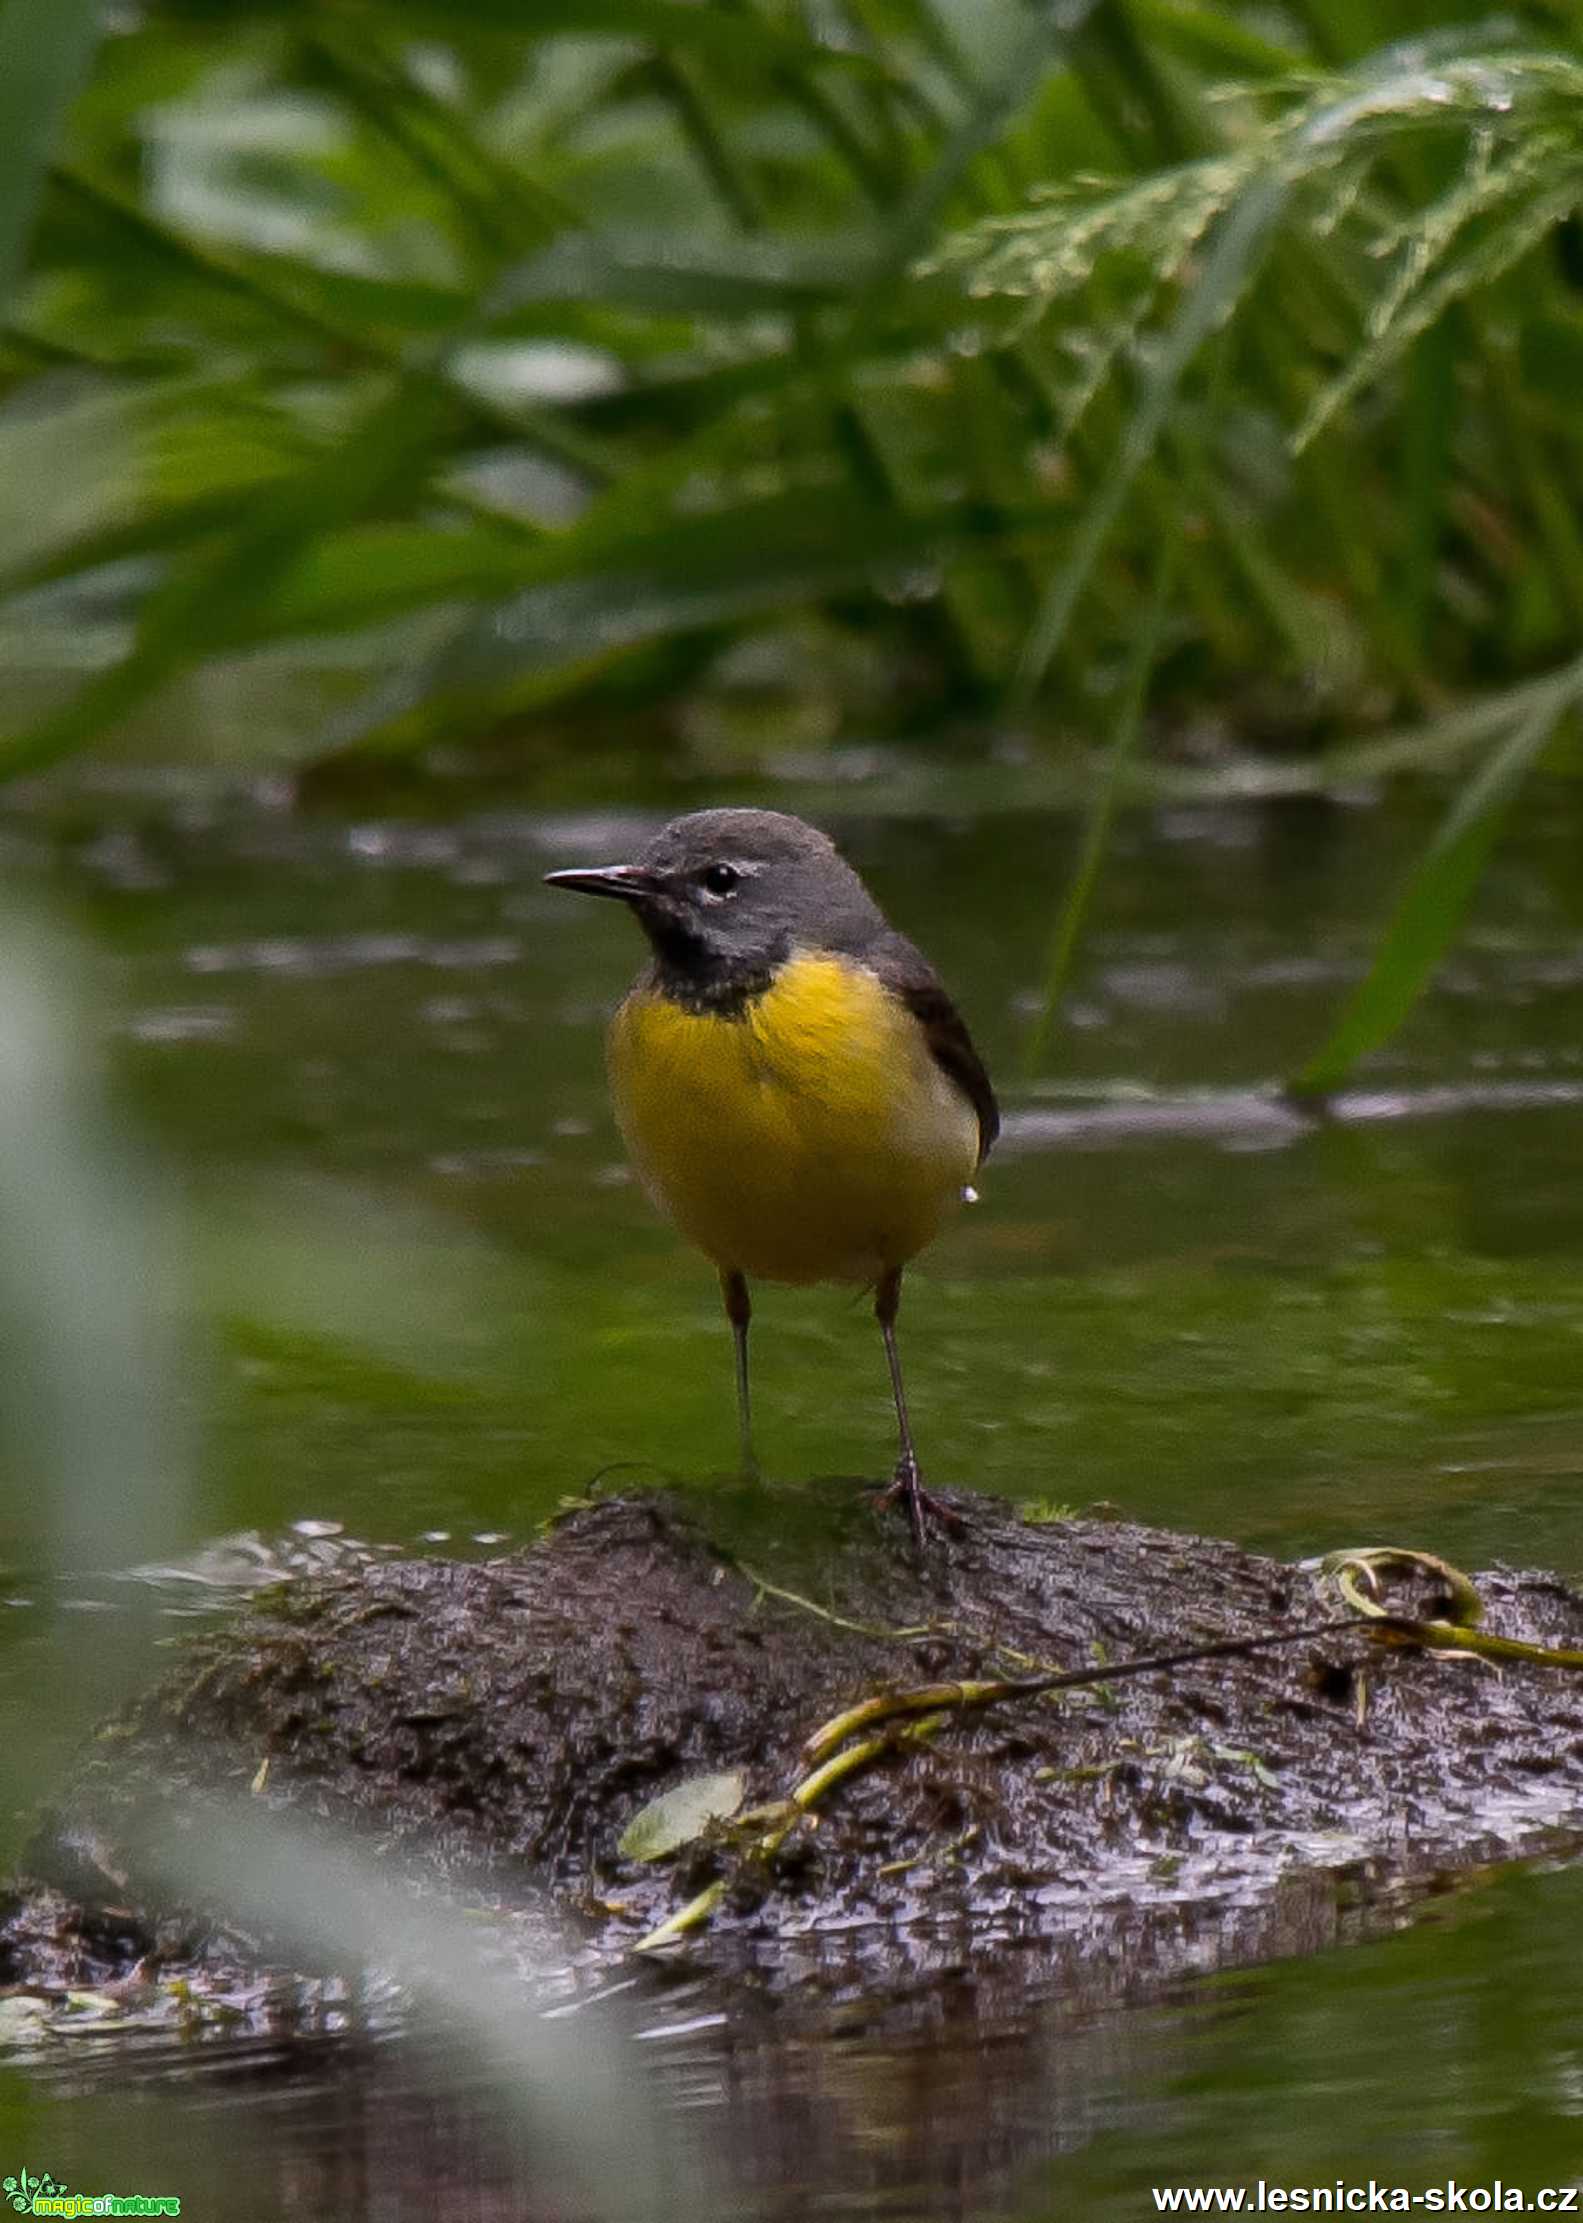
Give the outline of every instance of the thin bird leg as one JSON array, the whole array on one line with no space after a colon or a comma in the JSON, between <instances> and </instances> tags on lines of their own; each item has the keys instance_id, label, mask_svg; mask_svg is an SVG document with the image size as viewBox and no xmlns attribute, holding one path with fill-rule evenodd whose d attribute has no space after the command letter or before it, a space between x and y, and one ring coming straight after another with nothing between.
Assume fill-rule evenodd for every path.
<instances>
[{"instance_id":1,"label":"thin bird leg","mask_svg":"<svg viewBox=\"0 0 1583 2223\"><path fill-rule=\"evenodd\" d=\"M751 1317L751 1302L745 1277L740 1272L721 1269L720 1280L724 1306L733 1331L739 1426L739 1447L741 1467L745 1478L758 1479L758 1468L752 1441L748 1349L748 1334Z\"/></svg>"},{"instance_id":2,"label":"thin bird leg","mask_svg":"<svg viewBox=\"0 0 1583 2223\"><path fill-rule=\"evenodd\" d=\"M923 1487L913 1444L895 1331L900 1296L901 1270L895 1269L883 1275L876 1289L875 1310L886 1350L898 1426L900 1451L893 1479L878 1501L883 1508L904 1496L917 1550L921 1553L925 1545L927 1520L933 1519L943 1528L959 1533L966 1525L959 1515Z\"/></svg>"}]
</instances>

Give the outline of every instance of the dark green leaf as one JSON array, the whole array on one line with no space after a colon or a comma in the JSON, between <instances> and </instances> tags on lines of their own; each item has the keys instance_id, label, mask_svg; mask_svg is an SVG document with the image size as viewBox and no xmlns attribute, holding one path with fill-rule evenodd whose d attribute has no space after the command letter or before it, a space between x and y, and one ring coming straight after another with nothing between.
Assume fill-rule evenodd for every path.
<instances>
[{"instance_id":1,"label":"dark green leaf","mask_svg":"<svg viewBox=\"0 0 1583 2223\"><path fill-rule=\"evenodd\" d=\"M327 454L257 497L251 512L234 532L180 564L144 608L130 655L44 720L0 743L0 779L48 764L114 725L180 669L250 636L257 605L326 530L342 519L364 513L406 489L439 437L454 427L456 406L434 382L419 377L387 386Z\"/></svg>"},{"instance_id":2,"label":"dark green leaf","mask_svg":"<svg viewBox=\"0 0 1583 2223\"><path fill-rule=\"evenodd\" d=\"M1047 959L1043 994L1025 1053L1025 1070L1036 1072L1070 975L1107 851L1115 811L1142 729L1150 682L1157 660L1181 546L1179 520L1172 519L1173 529L1162 541L1151 592L1128 673L1109 750L1088 811L1077 868L1058 912Z\"/></svg>"},{"instance_id":3,"label":"dark green leaf","mask_svg":"<svg viewBox=\"0 0 1583 2223\"><path fill-rule=\"evenodd\" d=\"M1201 275L1185 294L1145 380L1142 393L1104 482L1092 497L1075 534L1071 554L1050 583L1024 645L1013 684L1014 699L1025 707L1041 686L1100 555L1139 474L1153 452L1174 403L1182 376L1207 338L1230 315L1284 208L1288 184L1276 173L1257 179L1227 212L1214 232Z\"/></svg>"},{"instance_id":4,"label":"dark green leaf","mask_svg":"<svg viewBox=\"0 0 1583 2223\"><path fill-rule=\"evenodd\" d=\"M1361 1057L1382 1044L1412 1008L1456 935L1505 815L1522 780L1551 737L1567 702L1563 695L1547 693L1465 786L1415 869L1368 972L1324 1046L1293 1079L1289 1087L1299 1096L1324 1096L1342 1083Z\"/></svg>"},{"instance_id":5,"label":"dark green leaf","mask_svg":"<svg viewBox=\"0 0 1583 2223\"><path fill-rule=\"evenodd\" d=\"M66 108L86 71L100 32L103 12L98 0L0 0L0 309L9 306L15 292L43 178Z\"/></svg>"},{"instance_id":6,"label":"dark green leaf","mask_svg":"<svg viewBox=\"0 0 1583 2223\"><path fill-rule=\"evenodd\" d=\"M913 516L838 493L810 491L637 526L594 516L584 526L523 549L517 564L526 589L508 602L465 621L440 655L413 671L398 675L369 705L336 728L339 746L369 739L419 711L449 702L503 699L531 679L535 699L545 699L544 675L560 670L570 676L593 661L646 640L867 585L916 594L937 586L930 567L955 548L1010 538L1028 523L985 511Z\"/></svg>"}]
</instances>

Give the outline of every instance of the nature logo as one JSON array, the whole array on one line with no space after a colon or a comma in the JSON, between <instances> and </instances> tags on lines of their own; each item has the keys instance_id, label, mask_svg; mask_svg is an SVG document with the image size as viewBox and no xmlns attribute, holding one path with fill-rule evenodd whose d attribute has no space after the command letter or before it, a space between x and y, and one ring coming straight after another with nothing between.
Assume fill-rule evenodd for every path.
<instances>
[{"instance_id":1,"label":"nature logo","mask_svg":"<svg viewBox=\"0 0 1583 2223\"><path fill-rule=\"evenodd\" d=\"M54 2197L64 2195L68 2189L64 2183L57 2182L47 2170L42 2176L34 2176L24 2167L17 2177L7 2176L0 2184L0 2190L8 2197L13 2208L24 2213L31 2210L35 2196Z\"/></svg>"}]
</instances>

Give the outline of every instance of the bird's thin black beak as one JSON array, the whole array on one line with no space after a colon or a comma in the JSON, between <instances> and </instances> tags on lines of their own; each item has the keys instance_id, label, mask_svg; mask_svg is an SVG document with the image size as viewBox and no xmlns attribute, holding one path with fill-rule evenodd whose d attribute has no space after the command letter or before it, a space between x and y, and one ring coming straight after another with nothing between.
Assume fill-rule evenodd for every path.
<instances>
[{"instance_id":1,"label":"bird's thin black beak","mask_svg":"<svg viewBox=\"0 0 1583 2223\"><path fill-rule=\"evenodd\" d=\"M659 884L655 875L641 865L619 865L559 870L545 875L545 884L552 886L635 903L656 892Z\"/></svg>"}]
</instances>

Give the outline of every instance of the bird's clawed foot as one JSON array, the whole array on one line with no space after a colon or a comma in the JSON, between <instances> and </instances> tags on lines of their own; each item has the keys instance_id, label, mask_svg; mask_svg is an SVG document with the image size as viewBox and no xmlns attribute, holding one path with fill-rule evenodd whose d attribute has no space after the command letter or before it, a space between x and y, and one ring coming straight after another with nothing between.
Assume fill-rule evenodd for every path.
<instances>
[{"instance_id":1,"label":"bird's clawed foot","mask_svg":"<svg viewBox=\"0 0 1583 2223\"><path fill-rule=\"evenodd\" d=\"M878 1493L875 1503L878 1510L886 1510L899 1499L904 1501L916 1548L920 1555L925 1553L929 1523L933 1523L943 1532L956 1535L964 1533L967 1525L962 1516L923 1486L915 1457L907 1451L899 1458L892 1481Z\"/></svg>"}]
</instances>

